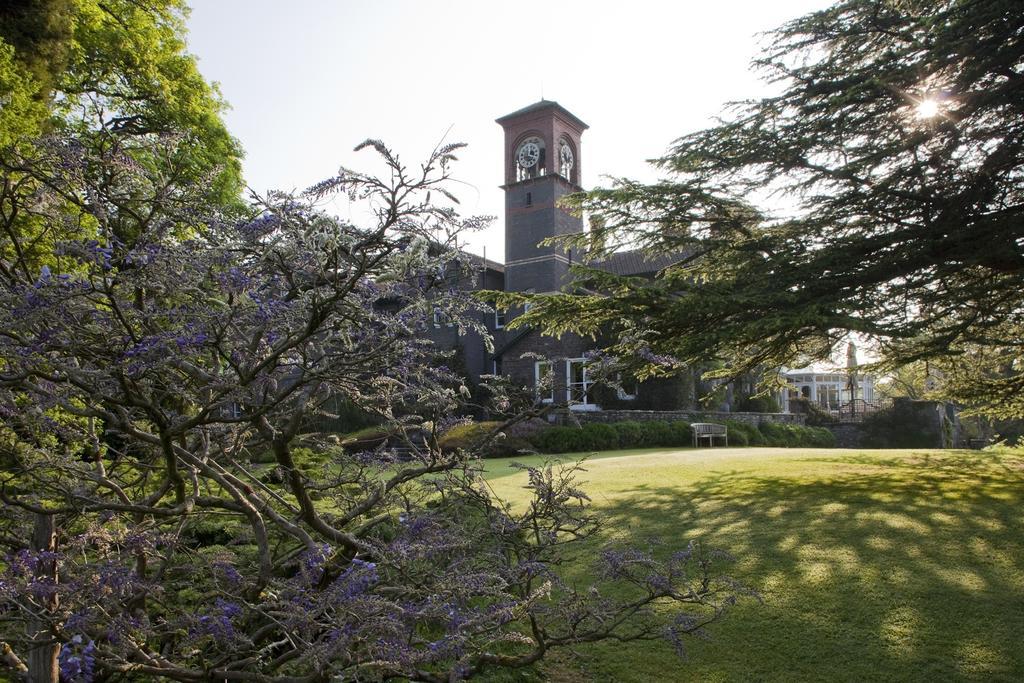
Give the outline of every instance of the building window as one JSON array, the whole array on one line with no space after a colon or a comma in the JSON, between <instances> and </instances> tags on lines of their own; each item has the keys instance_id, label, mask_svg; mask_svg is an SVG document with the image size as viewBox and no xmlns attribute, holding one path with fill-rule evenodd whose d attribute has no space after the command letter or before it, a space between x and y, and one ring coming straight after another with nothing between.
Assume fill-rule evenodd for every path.
<instances>
[{"instance_id":1,"label":"building window","mask_svg":"<svg viewBox=\"0 0 1024 683\"><path fill-rule=\"evenodd\" d=\"M443 325L450 327L454 326L452 318L445 313L440 307L435 306L433 309L432 319L434 328L440 327Z\"/></svg>"},{"instance_id":2,"label":"building window","mask_svg":"<svg viewBox=\"0 0 1024 683\"><path fill-rule=\"evenodd\" d=\"M531 191L526 193L525 205L527 206L531 206L532 204L532 195Z\"/></svg>"},{"instance_id":3,"label":"building window","mask_svg":"<svg viewBox=\"0 0 1024 683\"><path fill-rule=\"evenodd\" d=\"M240 420L243 414L242 406L236 402L232 402L226 406L222 407L220 411L222 418L232 420Z\"/></svg>"},{"instance_id":4,"label":"building window","mask_svg":"<svg viewBox=\"0 0 1024 683\"><path fill-rule=\"evenodd\" d=\"M570 359L567 363L567 399L571 408L580 409L596 408L588 394L591 384L586 365L586 358Z\"/></svg>"},{"instance_id":5,"label":"building window","mask_svg":"<svg viewBox=\"0 0 1024 683\"><path fill-rule=\"evenodd\" d=\"M495 329L503 329L505 326L505 311L496 309L494 315L494 325Z\"/></svg>"},{"instance_id":6,"label":"building window","mask_svg":"<svg viewBox=\"0 0 1024 683\"><path fill-rule=\"evenodd\" d=\"M550 361L539 361L535 363L535 388L538 400L547 403L553 403L555 395L553 365Z\"/></svg>"},{"instance_id":7,"label":"building window","mask_svg":"<svg viewBox=\"0 0 1024 683\"><path fill-rule=\"evenodd\" d=\"M532 307L532 301L526 301L523 305L523 314L529 313ZM531 295L535 294L535 288L529 288L522 293L526 294Z\"/></svg>"},{"instance_id":8,"label":"building window","mask_svg":"<svg viewBox=\"0 0 1024 683\"><path fill-rule=\"evenodd\" d=\"M637 396L637 382L635 376L628 375L624 378L620 373L616 377L618 386L616 390L617 396L620 400L635 400Z\"/></svg>"},{"instance_id":9,"label":"building window","mask_svg":"<svg viewBox=\"0 0 1024 683\"><path fill-rule=\"evenodd\" d=\"M827 384L823 386L819 386L818 397L819 405L823 408L827 410L840 407L840 396L841 392L839 386L832 384Z\"/></svg>"}]
</instances>

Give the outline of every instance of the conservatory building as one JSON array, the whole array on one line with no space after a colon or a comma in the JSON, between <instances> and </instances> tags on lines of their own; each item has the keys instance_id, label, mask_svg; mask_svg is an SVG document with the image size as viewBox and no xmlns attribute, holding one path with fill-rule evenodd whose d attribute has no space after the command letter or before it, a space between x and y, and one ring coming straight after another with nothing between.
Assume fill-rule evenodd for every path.
<instances>
[{"instance_id":1,"label":"conservatory building","mask_svg":"<svg viewBox=\"0 0 1024 683\"><path fill-rule=\"evenodd\" d=\"M790 403L792 399L804 399L830 413L835 413L855 400L871 405L876 403L873 374L859 375L855 384L851 388L850 375L844 371L817 371L809 369L784 371L783 376L789 386L780 392L780 406L783 412L791 412Z\"/></svg>"}]
</instances>

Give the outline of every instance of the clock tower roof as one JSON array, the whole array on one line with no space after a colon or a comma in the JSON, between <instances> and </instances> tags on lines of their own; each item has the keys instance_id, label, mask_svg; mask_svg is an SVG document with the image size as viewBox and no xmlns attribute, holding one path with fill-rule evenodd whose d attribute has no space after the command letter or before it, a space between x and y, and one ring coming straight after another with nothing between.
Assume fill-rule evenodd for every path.
<instances>
[{"instance_id":1,"label":"clock tower roof","mask_svg":"<svg viewBox=\"0 0 1024 683\"><path fill-rule=\"evenodd\" d=\"M521 117L550 109L558 112L579 128L580 132L590 127L562 106L557 101L545 100L543 99L539 101L496 119L496 123L503 125Z\"/></svg>"}]
</instances>

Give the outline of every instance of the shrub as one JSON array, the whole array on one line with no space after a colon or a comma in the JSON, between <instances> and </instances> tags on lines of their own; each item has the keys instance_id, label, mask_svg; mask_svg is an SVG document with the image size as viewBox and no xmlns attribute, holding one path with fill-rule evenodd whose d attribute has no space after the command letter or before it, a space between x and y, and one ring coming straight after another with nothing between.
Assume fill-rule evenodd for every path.
<instances>
[{"instance_id":1,"label":"shrub","mask_svg":"<svg viewBox=\"0 0 1024 683\"><path fill-rule=\"evenodd\" d=\"M641 447L645 442L646 438L645 423L634 421L623 421L611 425L618 435L618 444L620 448Z\"/></svg>"},{"instance_id":2,"label":"shrub","mask_svg":"<svg viewBox=\"0 0 1024 683\"><path fill-rule=\"evenodd\" d=\"M673 440L673 432L668 422L658 421L646 422L646 445L651 446L672 446L676 445Z\"/></svg>"},{"instance_id":3,"label":"shrub","mask_svg":"<svg viewBox=\"0 0 1024 683\"><path fill-rule=\"evenodd\" d=\"M346 434L341 437L341 442L342 446L346 451L353 452L366 450L370 450L379 446L387 440L389 435L387 428L379 426L370 426Z\"/></svg>"},{"instance_id":4,"label":"shrub","mask_svg":"<svg viewBox=\"0 0 1024 683\"><path fill-rule=\"evenodd\" d=\"M449 452L459 449L472 449L503 423L496 421L486 421L469 423L458 425L448 430L438 438L438 445L442 452ZM476 454L483 458L507 457L533 451L531 443L522 437L511 436L506 433L499 433L485 443L483 448Z\"/></svg>"},{"instance_id":5,"label":"shrub","mask_svg":"<svg viewBox=\"0 0 1024 683\"><path fill-rule=\"evenodd\" d=\"M780 412L780 408L775 398L771 396L741 396L736 405L736 410L746 412L776 413Z\"/></svg>"},{"instance_id":6,"label":"shrub","mask_svg":"<svg viewBox=\"0 0 1024 683\"><path fill-rule=\"evenodd\" d=\"M532 441L532 437L541 431L550 428L551 424L545 420L538 418L530 418L530 419L512 424L504 432L510 437L519 438L528 441Z\"/></svg>"},{"instance_id":7,"label":"shrub","mask_svg":"<svg viewBox=\"0 0 1024 683\"><path fill-rule=\"evenodd\" d=\"M829 448L835 446L835 438L831 431L822 427L809 427L798 425L776 423L767 421L760 424L759 428L768 445L778 447L822 447Z\"/></svg>"},{"instance_id":8,"label":"shrub","mask_svg":"<svg viewBox=\"0 0 1024 683\"><path fill-rule=\"evenodd\" d=\"M911 448L932 447L938 445L940 438L936 417L933 410L928 409L931 404L905 400L896 400L890 408L876 412L865 417L862 424L864 446L875 448Z\"/></svg>"},{"instance_id":9,"label":"shrub","mask_svg":"<svg viewBox=\"0 0 1024 683\"><path fill-rule=\"evenodd\" d=\"M691 446L693 439L692 429L689 423L682 421L673 421L668 424L672 434L672 443L668 445L679 446Z\"/></svg>"},{"instance_id":10,"label":"shrub","mask_svg":"<svg viewBox=\"0 0 1024 683\"><path fill-rule=\"evenodd\" d=\"M532 439L533 445L540 451L544 453L576 452L581 450L580 445L582 441L580 428L574 427L555 426L539 432Z\"/></svg>"},{"instance_id":11,"label":"shrub","mask_svg":"<svg viewBox=\"0 0 1024 683\"><path fill-rule=\"evenodd\" d=\"M788 445L788 435L781 424L774 422L766 421L760 423L758 427L764 438L766 444L770 446L777 447Z\"/></svg>"},{"instance_id":12,"label":"shrub","mask_svg":"<svg viewBox=\"0 0 1024 683\"><path fill-rule=\"evenodd\" d=\"M249 451L249 461L255 464L276 464L276 457L272 449L266 448L255 451Z\"/></svg>"},{"instance_id":13,"label":"shrub","mask_svg":"<svg viewBox=\"0 0 1024 683\"><path fill-rule=\"evenodd\" d=\"M832 448L836 446L836 437L832 431L823 427L804 427L811 432L813 439L812 445L816 447Z\"/></svg>"},{"instance_id":14,"label":"shrub","mask_svg":"<svg viewBox=\"0 0 1024 683\"><path fill-rule=\"evenodd\" d=\"M790 399L790 408L792 412L806 414L806 424L809 426L819 426L832 424L836 424L836 418L817 404L803 397L794 397Z\"/></svg>"},{"instance_id":15,"label":"shrub","mask_svg":"<svg viewBox=\"0 0 1024 683\"><path fill-rule=\"evenodd\" d=\"M529 439L538 451L545 453L562 453L612 450L620 448L669 447L684 447L692 445L692 430L690 424L682 421L667 422L659 421L642 422L627 421L611 424L591 423L580 426L552 426L533 433ZM726 423L730 445L737 446L811 447L826 448L835 447L835 438L829 429L765 421L758 426L730 419Z\"/></svg>"},{"instance_id":16,"label":"shrub","mask_svg":"<svg viewBox=\"0 0 1024 683\"><path fill-rule=\"evenodd\" d=\"M597 423L590 423L577 427L551 427L535 433L529 439L540 452L550 453L613 450L619 448L636 448L666 446L689 446L692 442L692 432L689 424L682 421L669 422L657 421L644 422L626 421L611 424Z\"/></svg>"},{"instance_id":17,"label":"shrub","mask_svg":"<svg viewBox=\"0 0 1024 683\"><path fill-rule=\"evenodd\" d=\"M586 446L585 450L615 450L619 445L619 439L617 431L610 425L601 423L591 423L583 425L581 429L584 443Z\"/></svg>"},{"instance_id":18,"label":"shrub","mask_svg":"<svg viewBox=\"0 0 1024 683\"><path fill-rule=\"evenodd\" d=\"M727 437L729 446L749 446L748 432L743 428L747 425L734 421L726 421L725 425L727 429Z\"/></svg>"},{"instance_id":19,"label":"shrub","mask_svg":"<svg viewBox=\"0 0 1024 683\"><path fill-rule=\"evenodd\" d=\"M730 420L725 422L727 423L729 444L739 446L759 446L765 444L765 440L757 426L744 422Z\"/></svg>"},{"instance_id":20,"label":"shrub","mask_svg":"<svg viewBox=\"0 0 1024 683\"><path fill-rule=\"evenodd\" d=\"M604 450L613 450L619 447L619 435L613 426L604 424L588 424L581 426L561 426L551 427L533 436L533 444L541 451L547 453L559 453Z\"/></svg>"},{"instance_id":21,"label":"shrub","mask_svg":"<svg viewBox=\"0 0 1024 683\"><path fill-rule=\"evenodd\" d=\"M758 427L757 425L753 425L743 422L742 427L746 432L746 440L752 445L765 445L765 436Z\"/></svg>"},{"instance_id":22,"label":"shrub","mask_svg":"<svg viewBox=\"0 0 1024 683\"><path fill-rule=\"evenodd\" d=\"M767 445L777 447L797 447L807 445L808 438L802 432L805 428L794 425L765 421L759 425L759 429L763 435Z\"/></svg>"}]
</instances>

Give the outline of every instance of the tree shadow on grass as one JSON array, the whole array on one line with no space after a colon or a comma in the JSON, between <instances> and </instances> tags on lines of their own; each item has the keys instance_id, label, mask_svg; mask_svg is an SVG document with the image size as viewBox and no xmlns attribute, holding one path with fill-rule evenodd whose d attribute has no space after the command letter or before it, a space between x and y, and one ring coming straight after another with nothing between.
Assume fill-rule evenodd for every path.
<instances>
[{"instance_id":1,"label":"tree shadow on grass","mask_svg":"<svg viewBox=\"0 0 1024 683\"><path fill-rule=\"evenodd\" d=\"M666 548L681 546L694 537L732 553L738 559L728 570L738 579L762 592L766 604L744 605L713 627L714 641L693 646L694 661L681 667L667 648L645 646L639 654L618 660L591 649L588 677L615 680L1024 680L1024 469L1018 459L977 454L939 453L825 455L805 460L811 465L806 471L784 476L749 471L717 471L686 487L643 485L612 490L601 509L607 521L605 540L621 535L634 541L647 535L665 540ZM813 460L829 465L813 468Z\"/></svg>"}]
</instances>

